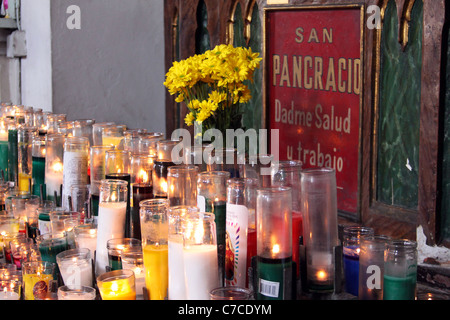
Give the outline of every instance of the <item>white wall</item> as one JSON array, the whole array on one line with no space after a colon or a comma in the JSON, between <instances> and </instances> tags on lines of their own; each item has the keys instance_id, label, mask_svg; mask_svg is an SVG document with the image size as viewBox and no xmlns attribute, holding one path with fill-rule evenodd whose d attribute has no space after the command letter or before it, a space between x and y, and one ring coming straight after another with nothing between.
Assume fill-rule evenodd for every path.
<instances>
[{"instance_id":1,"label":"white wall","mask_svg":"<svg viewBox=\"0 0 450 320\"><path fill-rule=\"evenodd\" d=\"M37 108L41 108L45 111L52 111L52 76L51 53L50 5L50 0L21 0L21 29L26 32L27 50L27 57L21 60L21 89L22 99L21 104Z\"/></svg>"},{"instance_id":2,"label":"white wall","mask_svg":"<svg viewBox=\"0 0 450 320\"><path fill-rule=\"evenodd\" d=\"M67 114L69 120L92 118L98 122L109 121L124 124L131 128L144 128L154 131L165 131L165 89L163 85L165 73L164 66L164 17L163 0L51 0L53 106L54 112ZM67 20L75 16L67 13L67 8L74 4L80 8L80 29L68 29Z\"/></svg>"}]
</instances>

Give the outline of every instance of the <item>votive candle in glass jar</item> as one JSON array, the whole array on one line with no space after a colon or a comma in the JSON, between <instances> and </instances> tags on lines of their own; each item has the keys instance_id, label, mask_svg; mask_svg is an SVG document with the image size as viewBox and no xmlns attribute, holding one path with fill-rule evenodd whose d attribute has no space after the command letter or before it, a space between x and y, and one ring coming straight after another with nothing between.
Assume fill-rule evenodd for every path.
<instances>
[{"instance_id":1,"label":"votive candle in glass jar","mask_svg":"<svg viewBox=\"0 0 450 320\"><path fill-rule=\"evenodd\" d=\"M105 272L107 266L109 266L107 246L107 240L115 238L125 238L125 225L128 195L128 182L121 180L117 180L103 179L100 189L100 198L98 218L96 257L96 274L100 274Z\"/></svg>"},{"instance_id":2,"label":"votive candle in glass jar","mask_svg":"<svg viewBox=\"0 0 450 320\"><path fill-rule=\"evenodd\" d=\"M163 160L171 162L176 162L172 160L172 152L176 145L177 147L177 145L182 142L179 140L161 140L157 142L157 159L159 160Z\"/></svg>"},{"instance_id":3,"label":"votive candle in glass jar","mask_svg":"<svg viewBox=\"0 0 450 320\"><path fill-rule=\"evenodd\" d=\"M359 258L361 237L375 234L373 228L356 226L348 226L343 228L343 263L345 275L345 287L347 292L355 296L358 296L359 284Z\"/></svg>"},{"instance_id":4,"label":"votive candle in glass jar","mask_svg":"<svg viewBox=\"0 0 450 320\"><path fill-rule=\"evenodd\" d=\"M120 150L124 150L124 146L123 142L124 138L124 133L127 129L126 125L117 124L104 127L102 131L102 144L105 145L111 145L115 147L115 149Z\"/></svg>"},{"instance_id":5,"label":"votive candle in glass jar","mask_svg":"<svg viewBox=\"0 0 450 320\"><path fill-rule=\"evenodd\" d=\"M16 280L0 280L0 301L13 300L20 300L21 296L21 291L22 283Z\"/></svg>"},{"instance_id":6,"label":"votive candle in glass jar","mask_svg":"<svg viewBox=\"0 0 450 320\"><path fill-rule=\"evenodd\" d=\"M249 265L247 265L249 261L248 257L249 237L249 227L252 223L249 221L252 219L249 208L249 188L253 187L250 182L252 178L232 178L227 181L227 197L225 227L226 235L224 239L224 253L223 257L224 261L224 284L227 286L233 286L244 287L248 286L248 281L247 272ZM255 248L257 243L252 243ZM218 265L221 266L220 260Z\"/></svg>"},{"instance_id":7,"label":"votive candle in glass jar","mask_svg":"<svg viewBox=\"0 0 450 320\"><path fill-rule=\"evenodd\" d=\"M257 246L256 283L257 289L255 289L257 299L266 300L289 300L294 297L293 286L292 239L292 190L288 187L272 187L257 190Z\"/></svg>"},{"instance_id":8,"label":"votive candle in glass jar","mask_svg":"<svg viewBox=\"0 0 450 320\"><path fill-rule=\"evenodd\" d=\"M384 256L387 248L387 244L390 239L388 236L380 235L372 235L368 236L363 236L360 241L359 264L359 279L358 300L383 300L383 289L384 267Z\"/></svg>"},{"instance_id":9,"label":"votive candle in glass jar","mask_svg":"<svg viewBox=\"0 0 450 320\"><path fill-rule=\"evenodd\" d=\"M168 203L168 199L153 199L140 202L140 211L142 242L144 263L146 289L150 300L163 300L167 298L168 284L168 232L169 222L167 213Z\"/></svg>"},{"instance_id":10,"label":"votive candle in glass jar","mask_svg":"<svg viewBox=\"0 0 450 320\"><path fill-rule=\"evenodd\" d=\"M385 257L383 288L383 300L414 300L416 296L417 270L417 242L405 239L401 239L399 240L392 240L388 242Z\"/></svg>"},{"instance_id":11,"label":"votive candle in glass jar","mask_svg":"<svg viewBox=\"0 0 450 320\"><path fill-rule=\"evenodd\" d=\"M18 185L19 191L24 191L31 192L32 168L32 145L33 141L38 135L38 131L36 127L19 127L18 131Z\"/></svg>"},{"instance_id":12,"label":"votive candle in glass jar","mask_svg":"<svg viewBox=\"0 0 450 320\"><path fill-rule=\"evenodd\" d=\"M185 277L183 259L183 227L184 217L190 213L194 213L199 211L198 206L177 206L173 207L169 207L168 210L169 228L168 235L168 268L169 272L168 277L168 300L185 300L186 298Z\"/></svg>"},{"instance_id":13,"label":"votive candle in glass jar","mask_svg":"<svg viewBox=\"0 0 450 320\"><path fill-rule=\"evenodd\" d=\"M168 174L167 178L168 188L167 194L168 194L169 207L182 205L187 206L193 206L197 205L197 177L199 170L198 166L190 165L181 165L179 166L173 166L168 168Z\"/></svg>"},{"instance_id":14,"label":"votive candle in glass jar","mask_svg":"<svg viewBox=\"0 0 450 320\"><path fill-rule=\"evenodd\" d=\"M75 119L72 131L73 129L73 136L76 137L83 137L87 138L89 142L89 146L93 146L93 125L95 124L95 120L93 119L79 119L81 120L76 120Z\"/></svg>"},{"instance_id":15,"label":"votive candle in glass jar","mask_svg":"<svg viewBox=\"0 0 450 320\"><path fill-rule=\"evenodd\" d=\"M93 124L93 146L99 146L103 145L102 137L103 135L103 128L108 127L115 125L115 123L113 122L100 122L102 123L97 123Z\"/></svg>"},{"instance_id":16,"label":"votive candle in glass jar","mask_svg":"<svg viewBox=\"0 0 450 320\"><path fill-rule=\"evenodd\" d=\"M173 162L164 160L155 159L152 173L153 189L153 194L155 198L167 198L168 194L168 184L167 180L168 176L168 168L176 165Z\"/></svg>"},{"instance_id":17,"label":"votive candle in glass jar","mask_svg":"<svg viewBox=\"0 0 450 320\"><path fill-rule=\"evenodd\" d=\"M93 223L91 224L78 225L74 227L74 235L76 248L88 248L93 256L96 250L97 244L97 224Z\"/></svg>"},{"instance_id":18,"label":"votive candle in glass jar","mask_svg":"<svg viewBox=\"0 0 450 320\"><path fill-rule=\"evenodd\" d=\"M136 295L135 278L133 270L123 269L121 270L117 270L104 273L97 277L97 284L102 300L136 300Z\"/></svg>"},{"instance_id":19,"label":"votive candle in glass jar","mask_svg":"<svg viewBox=\"0 0 450 320\"><path fill-rule=\"evenodd\" d=\"M35 295L46 294L50 291L50 282L55 279L55 263L44 261L32 261L28 262L25 262L22 267L22 273L24 292L24 300L35 300Z\"/></svg>"},{"instance_id":20,"label":"votive candle in glass jar","mask_svg":"<svg viewBox=\"0 0 450 320\"><path fill-rule=\"evenodd\" d=\"M89 184L88 169L89 147L89 140L84 137L69 137L65 140L63 167L63 196L62 207L66 210L72 210L71 205L69 202L70 190L72 185Z\"/></svg>"},{"instance_id":21,"label":"votive candle in glass jar","mask_svg":"<svg viewBox=\"0 0 450 320\"><path fill-rule=\"evenodd\" d=\"M55 201L56 205L59 206L58 198L55 198L55 194L60 197L61 195L61 187L63 183L63 171L64 167L63 163L64 157L64 152L65 136L61 134L50 134L46 136L46 139L45 179L47 199Z\"/></svg>"},{"instance_id":22,"label":"votive candle in glass jar","mask_svg":"<svg viewBox=\"0 0 450 320\"><path fill-rule=\"evenodd\" d=\"M115 238L107 241L107 245L109 261L109 266L111 271L118 270L122 269L122 252L127 249L138 249L142 250L141 241L140 239L128 238Z\"/></svg>"},{"instance_id":23,"label":"votive candle in glass jar","mask_svg":"<svg viewBox=\"0 0 450 320\"><path fill-rule=\"evenodd\" d=\"M300 175L302 168L302 162L297 160L288 160L286 161L280 161L272 163L272 168L271 178L273 186L289 186L292 190L292 219L293 251L293 260L296 264L296 273L298 277L300 274L300 266L299 253L300 239L303 235L303 216L300 209Z\"/></svg>"},{"instance_id":24,"label":"votive candle in glass jar","mask_svg":"<svg viewBox=\"0 0 450 320\"><path fill-rule=\"evenodd\" d=\"M35 195L40 196L43 200L47 199L46 195L45 182L45 168L46 146L46 140L45 136L38 136L33 140L32 147L32 194Z\"/></svg>"},{"instance_id":25,"label":"votive candle in glass jar","mask_svg":"<svg viewBox=\"0 0 450 320\"><path fill-rule=\"evenodd\" d=\"M63 114L56 114L52 113L47 115L47 134L51 134L58 133L58 128L60 124L66 122L67 120L67 115Z\"/></svg>"},{"instance_id":26,"label":"votive candle in glass jar","mask_svg":"<svg viewBox=\"0 0 450 320\"><path fill-rule=\"evenodd\" d=\"M211 290L219 286L219 279L217 253L216 231L215 229L214 214L201 212L187 214L183 220L183 260L186 289L186 300L209 300L209 294Z\"/></svg>"},{"instance_id":27,"label":"votive candle in glass jar","mask_svg":"<svg viewBox=\"0 0 450 320\"><path fill-rule=\"evenodd\" d=\"M47 234L41 235L37 237L36 241L38 245L39 250L42 261L50 262L55 264L55 271L58 276L60 271L56 260L57 253L58 254L69 249L66 235L63 233L49 233Z\"/></svg>"},{"instance_id":28,"label":"votive candle in glass jar","mask_svg":"<svg viewBox=\"0 0 450 320\"><path fill-rule=\"evenodd\" d=\"M145 276L143 254L142 247L138 250L135 248L131 248L123 250L121 255L122 261L122 269L128 269L133 271L135 276L136 294L136 300L144 300L145 280Z\"/></svg>"},{"instance_id":29,"label":"votive candle in glass jar","mask_svg":"<svg viewBox=\"0 0 450 320\"><path fill-rule=\"evenodd\" d=\"M334 291L335 275L335 248L340 245L338 235L337 212L337 200L335 170L328 168L312 168L308 169L303 169L301 173L301 211L303 215L304 236L306 253L306 274L307 282L305 287L307 291L321 293L330 293Z\"/></svg>"},{"instance_id":30,"label":"votive candle in glass jar","mask_svg":"<svg viewBox=\"0 0 450 320\"><path fill-rule=\"evenodd\" d=\"M92 259L90 250L87 248L80 248L76 249L72 249L61 252L56 255L56 260L63 280L65 285L70 285L85 286L92 287L93 285Z\"/></svg>"},{"instance_id":31,"label":"votive candle in glass jar","mask_svg":"<svg viewBox=\"0 0 450 320\"><path fill-rule=\"evenodd\" d=\"M197 177L197 205L200 212L209 212L214 214L215 219L216 237L219 273L220 275L219 284L222 286L225 278L225 264L226 242L226 228L227 194L227 183L231 175L229 171L209 171L199 173Z\"/></svg>"}]
</instances>

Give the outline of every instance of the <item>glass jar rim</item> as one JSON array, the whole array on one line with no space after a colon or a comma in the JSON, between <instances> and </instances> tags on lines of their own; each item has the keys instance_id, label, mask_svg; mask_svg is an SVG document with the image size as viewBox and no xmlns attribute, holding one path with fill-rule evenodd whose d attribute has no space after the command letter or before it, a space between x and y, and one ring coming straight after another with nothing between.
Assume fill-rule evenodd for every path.
<instances>
[{"instance_id":1,"label":"glass jar rim","mask_svg":"<svg viewBox=\"0 0 450 320\"><path fill-rule=\"evenodd\" d=\"M272 187L258 188L257 190L257 194L280 194L288 193L292 191L292 188L288 186L270 186Z\"/></svg>"}]
</instances>

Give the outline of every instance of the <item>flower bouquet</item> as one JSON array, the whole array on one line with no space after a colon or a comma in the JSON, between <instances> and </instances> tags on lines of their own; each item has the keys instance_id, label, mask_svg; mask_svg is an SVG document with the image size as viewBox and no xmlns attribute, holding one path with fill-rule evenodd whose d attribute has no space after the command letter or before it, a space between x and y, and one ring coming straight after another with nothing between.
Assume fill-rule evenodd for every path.
<instances>
[{"instance_id":1,"label":"flower bouquet","mask_svg":"<svg viewBox=\"0 0 450 320\"><path fill-rule=\"evenodd\" d=\"M202 136L208 129L218 129L224 134L226 129L235 129L242 128L242 115L241 104L246 103L252 98L247 83L253 80L254 70L260 66L260 60L259 53L253 53L251 49L222 44L200 55L195 55L179 62L175 62L166 75L166 79L164 83L171 95L176 95L176 102L185 102L189 111L184 121L188 126L201 125L201 132Z\"/></svg>"}]
</instances>

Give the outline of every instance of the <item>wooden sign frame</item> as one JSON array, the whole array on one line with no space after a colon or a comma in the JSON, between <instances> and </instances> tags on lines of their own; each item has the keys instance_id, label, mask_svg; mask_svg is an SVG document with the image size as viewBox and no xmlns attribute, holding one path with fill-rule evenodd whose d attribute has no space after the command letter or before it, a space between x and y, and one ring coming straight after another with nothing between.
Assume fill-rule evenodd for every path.
<instances>
[{"instance_id":1,"label":"wooden sign frame","mask_svg":"<svg viewBox=\"0 0 450 320\"><path fill-rule=\"evenodd\" d=\"M362 136L364 84L364 51L365 8L363 4L327 5L317 5L266 7L263 14L263 50L264 54L263 107L263 122L267 129L279 129L280 139L280 160L294 159L303 161L304 167L331 167L335 169L338 188L338 209L341 215L359 221L361 216ZM351 86L351 77L347 77L348 83L346 89L342 86L337 87L337 77L344 84L344 66L356 80ZM306 85L307 65L314 75L314 86ZM346 27L350 31L350 35L345 33ZM356 66L352 71L350 65ZM297 75L286 75L290 72ZM352 56L341 56L347 54Z\"/></svg>"}]
</instances>

